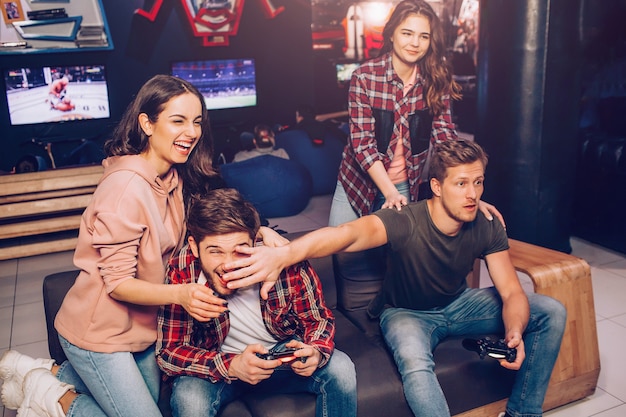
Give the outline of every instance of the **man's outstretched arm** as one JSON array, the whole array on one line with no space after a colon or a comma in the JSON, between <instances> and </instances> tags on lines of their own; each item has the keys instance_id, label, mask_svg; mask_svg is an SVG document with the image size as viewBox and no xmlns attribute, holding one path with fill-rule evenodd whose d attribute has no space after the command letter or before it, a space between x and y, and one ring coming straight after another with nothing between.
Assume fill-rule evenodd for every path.
<instances>
[{"instance_id":1,"label":"man's outstretched arm","mask_svg":"<svg viewBox=\"0 0 626 417\"><path fill-rule=\"evenodd\" d=\"M230 271L223 276L224 280L229 281L228 288L241 288L258 282L267 281L260 294L265 298L268 290L276 280L283 269L306 259L319 258L340 252L354 252L376 247L387 243L387 237L385 228L381 220L377 216L369 215L336 227L325 227L309 233L281 247L270 248L265 246L251 247L238 247L236 251L247 256L224 265L225 269Z\"/></svg>"}]
</instances>

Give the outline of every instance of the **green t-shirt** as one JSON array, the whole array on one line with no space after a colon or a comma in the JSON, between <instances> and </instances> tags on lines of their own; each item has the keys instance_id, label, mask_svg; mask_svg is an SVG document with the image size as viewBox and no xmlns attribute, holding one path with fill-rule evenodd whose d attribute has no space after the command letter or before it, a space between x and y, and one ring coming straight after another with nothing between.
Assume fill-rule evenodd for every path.
<instances>
[{"instance_id":1,"label":"green t-shirt","mask_svg":"<svg viewBox=\"0 0 626 417\"><path fill-rule=\"evenodd\" d=\"M395 307L423 310L427 310L448 305L466 289L466 277L473 267L474 259L508 249L508 239L502 224L496 219L489 222L480 211L475 220L464 224L457 236L449 236L442 233L433 223L429 213L426 200L406 205L400 212L394 209L384 209L373 213L383 221L387 233L389 250L388 249L387 272L381 292L369 306L369 315L378 316L385 305Z\"/></svg>"}]
</instances>

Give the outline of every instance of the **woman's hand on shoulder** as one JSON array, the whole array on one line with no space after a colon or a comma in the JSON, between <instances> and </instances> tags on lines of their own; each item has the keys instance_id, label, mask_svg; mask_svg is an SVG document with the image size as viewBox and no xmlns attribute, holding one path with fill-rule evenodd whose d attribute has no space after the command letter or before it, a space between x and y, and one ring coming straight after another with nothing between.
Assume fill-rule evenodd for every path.
<instances>
[{"instance_id":1,"label":"woman's hand on shoulder","mask_svg":"<svg viewBox=\"0 0 626 417\"><path fill-rule=\"evenodd\" d=\"M407 205L408 202L406 197L400 193L396 191L396 192L386 197L385 203L383 204L381 208L394 208L399 211L400 211L403 206Z\"/></svg>"},{"instance_id":2,"label":"woman's hand on shoulder","mask_svg":"<svg viewBox=\"0 0 626 417\"><path fill-rule=\"evenodd\" d=\"M258 233L262 239L265 246L272 247L278 247L283 246L289 243L289 240L285 238L273 229L268 227L263 226L259 229Z\"/></svg>"},{"instance_id":3,"label":"woman's hand on shoulder","mask_svg":"<svg viewBox=\"0 0 626 417\"><path fill-rule=\"evenodd\" d=\"M502 214L498 211L494 205L490 204L480 200L478 204L479 209L489 221L492 221L494 216L500 221L504 229L506 229L506 225Z\"/></svg>"}]
</instances>

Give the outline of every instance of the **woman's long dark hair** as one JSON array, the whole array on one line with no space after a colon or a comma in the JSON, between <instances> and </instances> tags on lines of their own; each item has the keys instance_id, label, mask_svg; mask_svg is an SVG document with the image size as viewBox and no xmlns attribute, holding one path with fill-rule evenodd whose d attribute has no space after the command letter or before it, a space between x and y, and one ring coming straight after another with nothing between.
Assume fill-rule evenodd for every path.
<instances>
[{"instance_id":1,"label":"woman's long dark hair","mask_svg":"<svg viewBox=\"0 0 626 417\"><path fill-rule=\"evenodd\" d=\"M437 116L444 110L443 95L449 95L453 99L461 99L461 87L453 80L450 65L445 58L445 40L443 27L440 20L428 2L424 0L404 0L396 5L383 30L383 46L380 53L392 52L393 46L391 39L396 28L408 17L413 14L425 17L430 22L430 48L424 57L417 63L421 74L425 81L426 100L432 114Z\"/></svg>"},{"instance_id":2,"label":"woman's long dark hair","mask_svg":"<svg viewBox=\"0 0 626 417\"><path fill-rule=\"evenodd\" d=\"M201 136L185 164L177 165L176 168L183 180L185 199L188 204L191 195L204 194L210 189L217 174L213 166L213 141L208 114L202 94L191 84L185 80L169 75L156 75L147 81L141 88L134 99L129 105L113 133L113 137L105 143L104 149L107 156L135 155L139 154L147 148L149 143L149 138L144 132L139 123L139 115L144 112L151 122L155 123L167 103L173 98L186 93L194 94L200 101L202 108L202 115Z\"/></svg>"}]
</instances>

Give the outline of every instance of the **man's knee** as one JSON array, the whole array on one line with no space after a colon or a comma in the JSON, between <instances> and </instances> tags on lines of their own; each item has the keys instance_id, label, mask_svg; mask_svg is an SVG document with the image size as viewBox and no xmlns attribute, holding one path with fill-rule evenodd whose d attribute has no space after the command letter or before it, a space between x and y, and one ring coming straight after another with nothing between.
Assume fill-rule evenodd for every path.
<instances>
[{"instance_id":1,"label":"man's knee","mask_svg":"<svg viewBox=\"0 0 626 417\"><path fill-rule=\"evenodd\" d=\"M345 392L356 391L356 373L354 364L347 354L335 349L331 358L324 368L326 374L329 379L335 381L336 385Z\"/></svg>"},{"instance_id":2,"label":"man's knee","mask_svg":"<svg viewBox=\"0 0 626 417\"><path fill-rule=\"evenodd\" d=\"M558 332L563 332L566 324L567 314L566 309L561 302L551 297L538 294L533 294L529 296L530 310L531 318L536 317L542 327L547 326L553 331Z\"/></svg>"}]
</instances>

